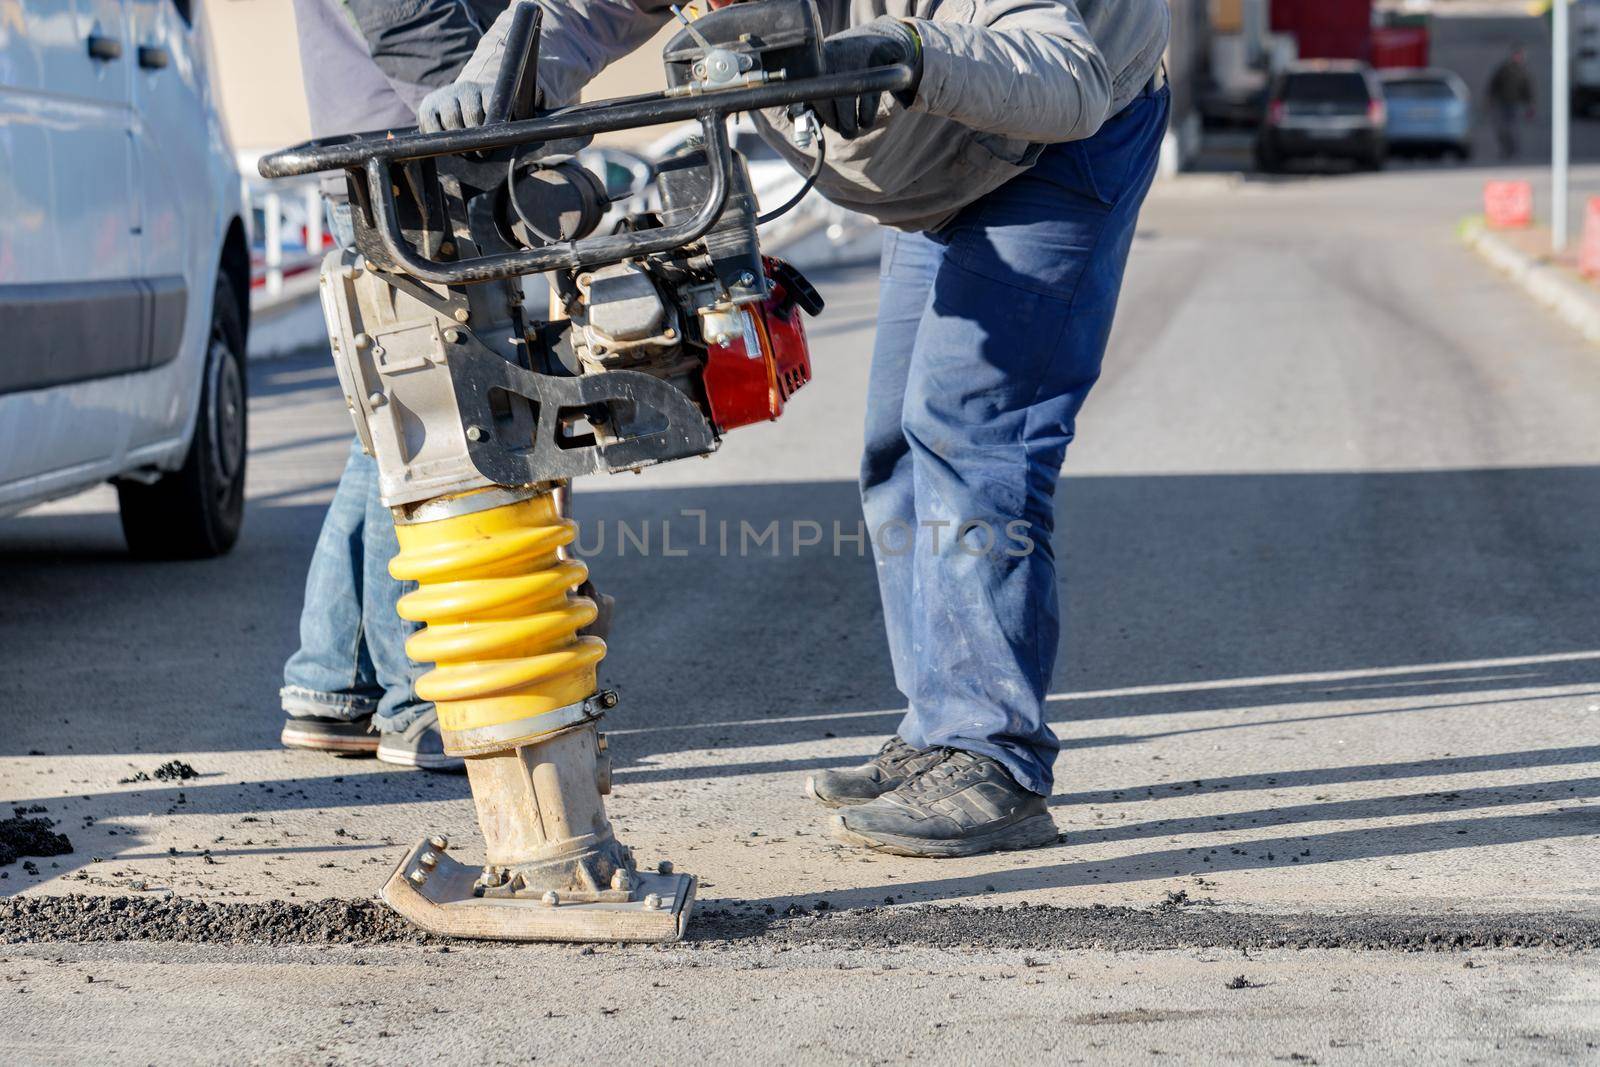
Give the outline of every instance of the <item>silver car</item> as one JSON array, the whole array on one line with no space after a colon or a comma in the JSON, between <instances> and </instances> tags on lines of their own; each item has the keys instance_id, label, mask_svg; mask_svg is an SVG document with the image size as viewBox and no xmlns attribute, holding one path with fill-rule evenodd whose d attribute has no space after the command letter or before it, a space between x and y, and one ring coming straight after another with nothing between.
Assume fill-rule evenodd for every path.
<instances>
[{"instance_id":1,"label":"silver car","mask_svg":"<svg viewBox=\"0 0 1600 1067\"><path fill-rule=\"evenodd\" d=\"M1472 151L1470 92L1461 78L1447 70L1430 68L1382 71L1380 76L1387 109L1387 136L1391 152L1398 154L1454 156L1462 161L1470 158Z\"/></svg>"}]
</instances>

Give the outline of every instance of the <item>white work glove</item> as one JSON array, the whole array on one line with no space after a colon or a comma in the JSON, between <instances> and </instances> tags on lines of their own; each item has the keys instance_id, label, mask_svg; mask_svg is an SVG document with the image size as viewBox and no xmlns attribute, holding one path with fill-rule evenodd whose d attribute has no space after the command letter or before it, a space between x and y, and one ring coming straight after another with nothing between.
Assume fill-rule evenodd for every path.
<instances>
[{"instance_id":1,"label":"white work glove","mask_svg":"<svg viewBox=\"0 0 1600 1067\"><path fill-rule=\"evenodd\" d=\"M489 105L502 62L506 59L505 46L511 15L514 9L512 4L501 16L479 42L477 47L452 84L440 87L423 98L417 109L420 130L426 134L478 126L485 122Z\"/></svg>"},{"instance_id":2,"label":"white work glove","mask_svg":"<svg viewBox=\"0 0 1600 1067\"><path fill-rule=\"evenodd\" d=\"M426 134L483 125L493 89L492 83L463 80L435 89L421 101L417 111L420 130Z\"/></svg>"}]
</instances>

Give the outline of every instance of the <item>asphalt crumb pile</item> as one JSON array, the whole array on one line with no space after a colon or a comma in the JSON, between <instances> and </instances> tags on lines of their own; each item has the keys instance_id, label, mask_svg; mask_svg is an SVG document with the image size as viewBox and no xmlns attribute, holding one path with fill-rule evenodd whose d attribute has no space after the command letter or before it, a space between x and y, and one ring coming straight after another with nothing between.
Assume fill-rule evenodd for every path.
<instances>
[{"instance_id":1,"label":"asphalt crumb pile","mask_svg":"<svg viewBox=\"0 0 1600 1067\"><path fill-rule=\"evenodd\" d=\"M436 942L377 901L329 899L315 902L275 901L252 903L211 902L176 897L166 898L73 895L60 897L20 897L0 900L0 943L52 942L169 941L234 944L421 943Z\"/></svg>"},{"instance_id":2,"label":"asphalt crumb pile","mask_svg":"<svg viewBox=\"0 0 1600 1067\"><path fill-rule=\"evenodd\" d=\"M179 760L171 760L159 766L154 773L154 779L161 781L178 781L187 780L200 777L198 773L189 763Z\"/></svg>"},{"instance_id":3,"label":"asphalt crumb pile","mask_svg":"<svg viewBox=\"0 0 1600 1067\"><path fill-rule=\"evenodd\" d=\"M192 765L180 760L170 760L160 765L152 774L140 770L131 776L119 779L119 784L127 784L152 781L182 781L201 777Z\"/></svg>"},{"instance_id":4,"label":"asphalt crumb pile","mask_svg":"<svg viewBox=\"0 0 1600 1067\"><path fill-rule=\"evenodd\" d=\"M17 808L15 817L0 820L0 866L12 864L22 856L47 857L68 854L74 850L66 835L54 832L52 821L46 818L30 817L29 812L45 810L38 805L31 808Z\"/></svg>"},{"instance_id":5,"label":"asphalt crumb pile","mask_svg":"<svg viewBox=\"0 0 1600 1067\"><path fill-rule=\"evenodd\" d=\"M836 949L922 948L1032 950L1160 950L1189 948L1296 949L1336 948L1415 952L1502 948L1539 948L1571 951L1600 948L1600 919L1565 913L1494 915L1257 915L1219 909L1106 907L1068 908L1024 904L998 907L908 906L846 910L822 909L773 915L745 906L700 908L691 922L686 948L815 946ZM450 940L423 934L378 901L330 899L320 901L216 902L177 898L72 896L0 899L0 943L138 941L284 945L354 943L443 944Z\"/></svg>"}]
</instances>

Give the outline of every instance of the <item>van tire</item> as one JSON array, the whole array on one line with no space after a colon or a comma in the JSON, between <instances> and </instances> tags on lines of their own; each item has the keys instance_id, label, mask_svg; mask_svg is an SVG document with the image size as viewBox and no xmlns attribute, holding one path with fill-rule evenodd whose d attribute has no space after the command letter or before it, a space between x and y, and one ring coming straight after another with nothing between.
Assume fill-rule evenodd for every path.
<instances>
[{"instance_id":1,"label":"van tire","mask_svg":"<svg viewBox=\"0 0 1600 1067\"><path fill-rule=\"evenodd\" d=\"M125 479L117 482L122 528L131 554L142 559L198 559L219 556L233 548L242 527L247 443L247 383L245 367L245 332L237 295L226 279L218 279L213 298L211 326L205 353L199 405L193 436L182 467L149 484Z\"/></svg>"}]
</instances>

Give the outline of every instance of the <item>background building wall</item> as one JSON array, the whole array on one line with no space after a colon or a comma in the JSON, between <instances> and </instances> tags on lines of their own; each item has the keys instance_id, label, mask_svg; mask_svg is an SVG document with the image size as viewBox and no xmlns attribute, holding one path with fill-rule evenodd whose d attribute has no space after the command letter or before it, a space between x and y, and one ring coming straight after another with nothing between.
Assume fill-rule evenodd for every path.
<instances>
[{"instance_id":1,"label":"background building wall","mask_svg":"<svg viewBox=\"0 0 1600 1067\"><path fill-rule=\"evenodd\" d=\"M203 0L212 45L215 80L229 134L236 148L245 151L271 149L304 140L310 136L309 118L303 91L291 0Z\"/></svg>"}]
</instances>

